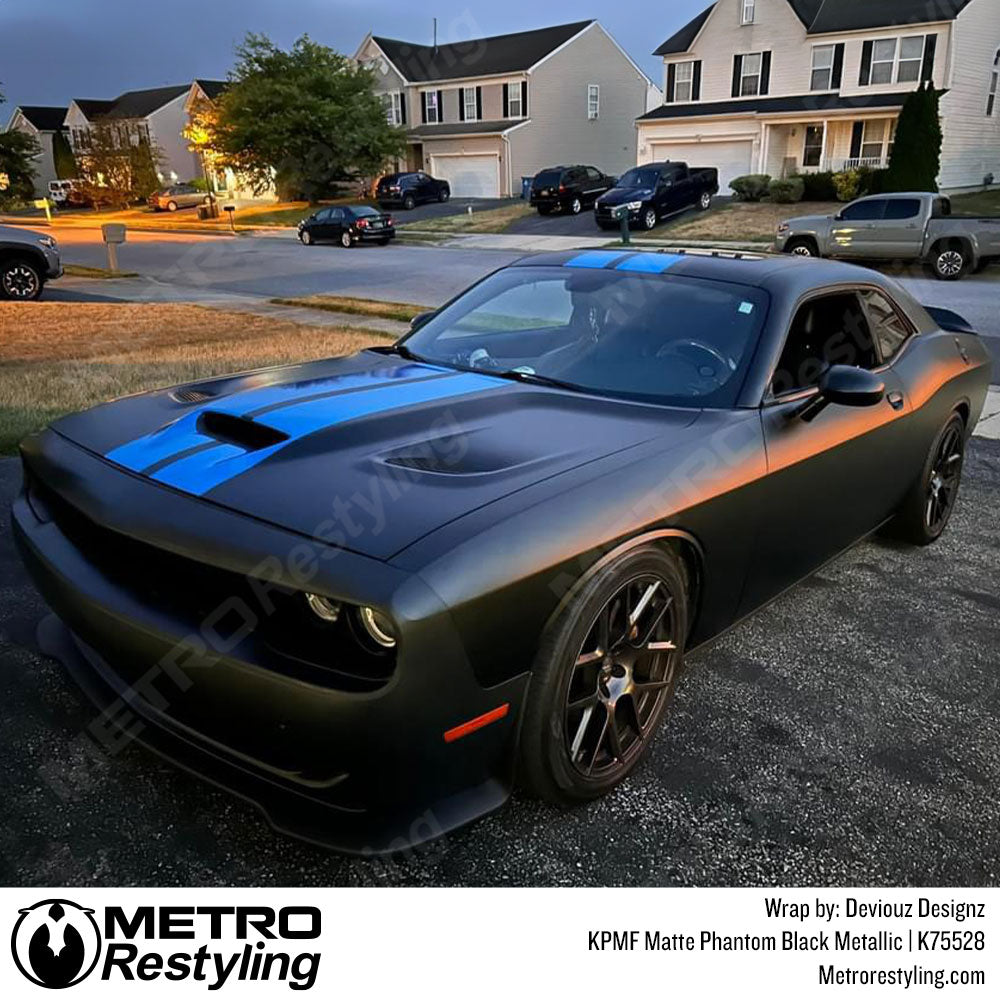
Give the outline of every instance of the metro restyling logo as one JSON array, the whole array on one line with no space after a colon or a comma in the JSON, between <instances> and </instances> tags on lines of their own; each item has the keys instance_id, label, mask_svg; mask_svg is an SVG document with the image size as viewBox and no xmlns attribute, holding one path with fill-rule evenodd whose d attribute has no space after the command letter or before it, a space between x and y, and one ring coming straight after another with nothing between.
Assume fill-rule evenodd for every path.
<instances>
[{"instance_id":1,"label":"metro restyling logo","mask_svg":"<svg viewBox=\"0 0 1000 1000\"><path fill-rule=\"evenodd\" d=\"M207 906L139 906L130 911L112 906L104 908L103 960L100 969L100 980L194 982L214 991L232 982L285 981L292 990L309 990L316 982L321 952L296 950L282 942L314 941L321 936L321 911L316 907ZM63 899L50 899L21 910L10 941L14 960L22 974L39 987L62 988L75 985L94 972L102 955L102 936L92 910ZM191 942L185 946L173 942Z\"/></svg>"}]
</instances>

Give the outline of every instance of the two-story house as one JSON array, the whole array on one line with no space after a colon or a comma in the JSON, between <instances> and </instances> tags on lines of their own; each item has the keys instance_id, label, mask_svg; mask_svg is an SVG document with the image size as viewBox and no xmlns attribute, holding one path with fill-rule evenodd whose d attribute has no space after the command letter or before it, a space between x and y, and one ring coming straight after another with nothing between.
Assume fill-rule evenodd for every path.
<instances>
[{"instance_id":1,"label":"two-story house","mask_svg":"<svg viewBox=\"0 0 1000 1000\"><path fill-rule=\"evenodd\" d=\"M520 194L522 176L531 176L544 167L561 163L589 163L608 173L620 173L636 163L635 119L663 99L659 90L597 21L588 21L440 45L421 45L369 34L358 48L355 58L376 72L376 91L383 96L390 122L407 128L408 152L405 169L426 171L450 182L454 196L502 197Z\"/></svg>"},{"instance_id":2,"label":"two-story house","mask_svg":"<svg viewBox=\"0 0 1000 1000\"><path fill-rule=\"evenodd\" d=\"M201 168L197 158L189 149L183 132L188 120L185 106L192 87L188 84L127 92L111 100L95 100L77 99L70 103L65 119L74 153L85 154L89 147L89 132L95 122L113 123L120 130L123 138L144 139L154 142L164 157L159 172L163 183L174 183L200 176Z\"/></svg>"},{"instance_id":3,"label":"two-story house","mask_svg":"<svg viewBox=\"0 0 1000 1000\"><path fill-rule=\"evenodd\" d=\"M943 93L941 109L944 138L939 186L946 191L981 187L989 173L1000 179L1000 2L996 0L718 0L655 50L664 59L664 105L638 119L638 162L684 159L697 166L718 166L723 191L734 176L760 172L776 177L801 172L887 166L899 113L908 94L930 79Z\"/></svg>"},{"instance_id":4,"label":"two-story house","mask_svg":"<svg viewBox=\"0 0 1000 1000\"><path fill-rule=\"evenodd\" d=\"M34 164L35 175L34 180L36 197L48 196L48 183L57 179L55 144L57 135L65 136L64 122L67 111L67 107L37 106L18 106L13 112L7 126L7 131L19 131L32 136L38 143L40 150Z\"/></svg>"}]
</instances>

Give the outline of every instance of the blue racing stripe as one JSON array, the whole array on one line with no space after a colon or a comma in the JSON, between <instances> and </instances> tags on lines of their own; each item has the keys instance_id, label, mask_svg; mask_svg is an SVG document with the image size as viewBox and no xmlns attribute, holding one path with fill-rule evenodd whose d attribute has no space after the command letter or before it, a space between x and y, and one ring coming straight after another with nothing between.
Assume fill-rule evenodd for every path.
<instances>
[{"instance_id":1,"label":"blue racing stripe","mask_svg":"<svg viewBox=\"0 0 1000 1000\"><path fill-rule=\"evenodd\" d=\"M462 373L450 378L400 384L393 389L328 396L286 407L268 414L262 423L288 434L288 440L263 449L247 451L231 445L223 445L190 455L160 469L151 476L154 480L195 495L202 495L256 466L294 442L312 433L372 414L479 392L503 388L505 383L485 375Z\"/></svg>"},{"instance_id":2,"label":"blue racing stripe","mask_svg":"<svg viewBox=\"0 0 1000 1000\"><path fill-rule=\"evenodd\" d=\"M675 264L685 259L683 255L659 253L637 253L619 264L614 270L623 271L657 274L663 273Z\"/></svg>"},{"instance_id":3,"label":"blue racing stripe","mask_svg":"<svg viewBox=\"0 0 1000 1000\"><path fill-rule=\"evenodd\" d=\"M563 266L568 267L601 269L624 256L622 251L589 251L580 254L566 262Z\"/></svg>"},{"instance_id":4,"label":"blue racing stripe","mask_svg":"<svg viewBox=\"0 0 1000 1000\"><path fill-rule=\"evenodd\" d=\"M221 412L236 416L245 416L271 406L295 405L297 400L310 398L322 393L335 393L402 384L413 379L446 374L453 370L422 364L406 364L387 371L378 370L323 377L296 382L247 388L218 399L209 401L156 431L114 449L105 455L109 460L133 471L143 471L174 456L179 456L196 447L214 443L214 439L198 432L197 425L200 416L207 411Z\"/></svg>"}]
</instances>

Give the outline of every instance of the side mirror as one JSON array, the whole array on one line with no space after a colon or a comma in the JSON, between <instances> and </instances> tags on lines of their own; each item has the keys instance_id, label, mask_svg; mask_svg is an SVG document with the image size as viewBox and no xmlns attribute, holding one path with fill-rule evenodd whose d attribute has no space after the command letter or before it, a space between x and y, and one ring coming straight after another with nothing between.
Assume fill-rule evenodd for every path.
<instances>
[{"instance_id":1,"label":"side mirror","mask_svg":"<svg viewBox=\"0 0 1000 1000\"><path fill-rule=\"evenodd\" d=\"M410 329L413 331L424 325L436 315L436 311L428 311L415 315L410 322Z\"/></svg>"},{"instance_id":2,"label":"side mirror","mask_svg":"<svg viewBox=\"0 0 1000 1000\"><path fill-rule=\"evenodd\" d=\"M821 376L818 386L819 392L791 415L809 423L831 404L858 408L877 405L885 397L885 383L879 376L867 370L846 365L833 365Z\"/></svg>"}]
</instances>

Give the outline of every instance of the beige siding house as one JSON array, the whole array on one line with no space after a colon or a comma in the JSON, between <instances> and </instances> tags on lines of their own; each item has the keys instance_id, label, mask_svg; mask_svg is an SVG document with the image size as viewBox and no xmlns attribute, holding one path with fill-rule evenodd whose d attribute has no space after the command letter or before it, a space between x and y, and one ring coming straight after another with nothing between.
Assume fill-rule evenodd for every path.
<instances>
[{"instance_id":1,"label":"beige siding house","mask_svg":"<svg viewBox=\"0 0 1000 1000\"><path fill-rule=\"evenodd\" d=\"M65 133L64 122L67 111L67 107L35 106L21 106L15 108L7 127L7 131L19 131L32 136L38 143L41 151L34 163L34 181L36 198L48 196L48 184L57 179L54 144L57 134Z\"/></svg>"},{"instance_id":2,"label":"beige siding house","mask_svg":"<svg viewBox=\"0 0 1000 1000\"><path fill-rule=\"evenodd\" d=\"M426 46L370 35L363 41L354 58L374 69L389 121L407 129L408 159L400 168L425 171L450 182L453 194L462 197L506 197L520 194L522 176L532 176L544 167L562 163L583 163L617 174L636 163L636 118L661 102L662 94L596 20L436 46Z\"/></svg>"},{"instance_id":3,"label":"beige siding house","mask_svg":"<svg viewBox=\"0 0 1000 1000\"><path fill-rule=\"evenodd\" d=\"M981 187L990 173L1000 181L1000 98L991 101L1000 71L1000 2L993 0L719 0L669 38L656 52L664 61L664 104L638 120L638 163L669 158L719 168L723 191L734 176L759 172L775 176L860 166L883 167L888 163L900 110L909 93L929 79L942 91L943 148L940 187L950 191Z\"/></svg>"}]
</instances>

